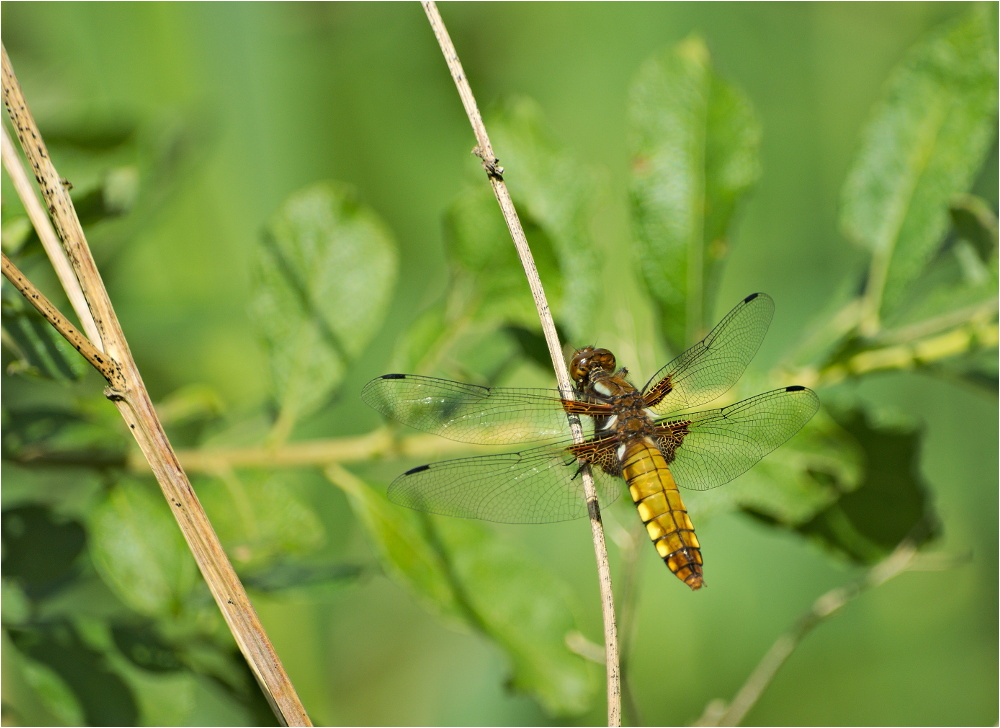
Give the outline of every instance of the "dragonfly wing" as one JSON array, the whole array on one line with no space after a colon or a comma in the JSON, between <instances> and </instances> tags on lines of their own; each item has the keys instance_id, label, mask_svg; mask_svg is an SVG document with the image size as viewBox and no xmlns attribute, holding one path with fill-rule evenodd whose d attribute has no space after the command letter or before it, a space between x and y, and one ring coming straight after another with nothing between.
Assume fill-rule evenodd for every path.
<instances>
[{"instance_id":1,"label":"dragonfly wing","mask_svg":"<svg viewBox=\"0 0 1000 728\"><path fill-rule=\"evenodd\" d=\"M558 390L486 387L415 375L390 374L374 379L366 385L361 395L363 401L386 416L414 428L461 442L480 444L503 445L525 442L540 442L566 438L569 432L565 410ZM593 424L590 418L582 418L585 432L592 432Z\"/></svg>"},{"instance_id":2,"label":"dragonfly wing","mask_svg":"<svg viewBox=\"0 0 1000 728\"><path fill-rule=\"evenodd\" d=\"M657 422L657 433L654 437L667 459L678 484L689 489L706 490L727 483L743 473L795 434L818 411L819 399L815 393L805 387L788 387L753 397L723 408L682 415L673 421L661 420Z\"/></svg>"},{"instance_id":3,"label":"dragonfly wing","mask_svg":"<svg viewBox=\"0 0 1000 728\"><path fill-rule=\"evenodd\" d=\"M774 310L774 302L766 293L755 293L743 300L713 328L703 340L691 347L656 373L643 390L650 409L658 415L685 410L716 399L732 387L742 374L757 351L769 326Z\"/></svg>"},{"instance_id":4,"label":"dragonfly wing","mask_svg":"<svg viewBox=\"0 0 1000 728\"><path fill-rule=\"evenodd\" d=\"M392 502L410 508L436 514L508 523L544 523L576 519L588 515L577 460L564 444L534 448L519 452L450 460L416 467L398 477L389 487L388 496ZM610 504L621 492L621 480L594 472L601 504Z\"/></svg>"}]
</instances>

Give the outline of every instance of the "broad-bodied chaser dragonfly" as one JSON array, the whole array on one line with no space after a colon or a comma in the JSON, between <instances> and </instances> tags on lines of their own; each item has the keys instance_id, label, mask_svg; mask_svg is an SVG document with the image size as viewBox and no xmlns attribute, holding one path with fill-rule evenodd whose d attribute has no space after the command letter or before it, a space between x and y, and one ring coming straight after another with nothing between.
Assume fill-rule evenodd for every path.
<instances>
[{"instance_id":1,"label":"broad-bodied chaser dragonfly","mask_svg":"<svg viewBox=\"0 0 1000 728\"><path fill-rule=\"evenodd\" d=\"M387 490L391 502L430 513L512 523L539 523L573 519L587 515L579 473L583 463L591 464L602 503L613 501L621 490L619 478L623 478L655 548L670 570L693 590L704 586L701 548L677 486L695 490L710 489L732 481L797 432L818 411L818 396L803 386L787 386L718 409L691 411L719 397L735 384L761 344L774 312L774 301L764 293L755 293L742 300L707 336L657 372L640 391L630 384L611 351L589 346L576 351L568 368L576 387L577 401L564 400L557 390L485 387L414 375L388 374L368 382L361 396L365 402L383 414L409 426L461 442L498 445L532 442L546 444L517 452L449 460L416 467L399 476ZM567 414L581 415L586 441L576 445L569 437Z\"/></svg>"}]
</instances>

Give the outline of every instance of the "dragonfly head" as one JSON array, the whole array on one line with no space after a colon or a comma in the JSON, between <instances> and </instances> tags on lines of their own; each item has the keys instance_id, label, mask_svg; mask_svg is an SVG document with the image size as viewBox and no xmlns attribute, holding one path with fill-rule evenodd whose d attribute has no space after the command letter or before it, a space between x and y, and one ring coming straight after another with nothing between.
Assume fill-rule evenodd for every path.
<instances>
[{"instance_id":1,"label":"dragonfly head","mask_svg":"<svg viewBox=\"0 0 1000 728\"><path fill-rule=\"evenodd\" d=\"M614 373L616 366L616 359L612 352L606 349L587 346L576 351L569 366L569 372L577 387L582 388L588 383L591 373L595 370L602 370L609 373Z\"/></svg>"}]
</instances>

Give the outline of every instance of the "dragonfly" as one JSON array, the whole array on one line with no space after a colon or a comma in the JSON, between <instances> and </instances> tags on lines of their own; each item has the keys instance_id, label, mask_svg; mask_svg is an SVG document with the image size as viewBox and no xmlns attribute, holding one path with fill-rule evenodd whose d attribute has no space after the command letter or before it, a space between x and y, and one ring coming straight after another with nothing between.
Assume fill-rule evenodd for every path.
<instances>
[{"instance_id":1,"label":"dragonfly","mask_svg":"<svg viewBox=\"0 0 1000 728\"><path fill-rule=\"evenodd\" d=\"M576 350L568 366L576 399L564 398L557 389L488 387L411 374L387 374L368 382L361 395L364 402L386 416L410 427L461 442L503 446L534 443L530 449L430 463L409 469L390 484L387 497L396 504L429 513L509 523L547 523L583 517L589 514L582 487L581 468L591 466L600 501L607 504L619 497L623 480L655 549L672 573L695 591L705 585L701 548L678 486L700 492L731 482L798 432L820 407L816 393L802 386L787 386L715 409L695 409L722 396L736 383L759 348L773 316L775 302L765 293L755 293L741 300L705 337L659 370L640 390L628 381L628 369L619 368L611 350L589 346ZM577 415L584 427L584 442L573 442L566 415Z\"/></svg>"}]
</instances>

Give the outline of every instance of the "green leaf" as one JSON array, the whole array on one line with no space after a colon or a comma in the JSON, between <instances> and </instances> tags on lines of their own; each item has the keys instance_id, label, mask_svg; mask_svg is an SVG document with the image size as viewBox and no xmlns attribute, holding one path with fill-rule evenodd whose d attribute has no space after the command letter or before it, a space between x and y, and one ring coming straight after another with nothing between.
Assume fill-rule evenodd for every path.
<instances>
[{"instance_id":1,"label":"green leaf","mask_svg":"<svg viewBox=\"0 0 1000 728\"><path fill-rule=\"evenodd\" d=\"M468 188L457 197L447 211L445 221L445 239L453 265L452 289L447 312L447 322L462 328L464 321L497 322L517 322L525 325L538 324L537 315L525 275L495 199L487 187L480 185ZM522 223L529 238L536 265L546 285L547 295L559 296L561 288L557 265L548 240L542 238L537 228L527 216L522 215Z\"/></svg>"},{"instance_id":2,"label":"green leaf","mask_svg":"<svg viewBox=\"0 0 1000 728\"><path fill-rule=\"evenodd\" d=\"M23 659L20 666L26 682L33 690L37 698L44 708L65 725L72 726L84 726L86 720L83 707L71 688L54 669L41 662L29 659ZM11 631L11 637L15 644L20 631Z\"/></svg>"},{"instance_id":3,"label":"green leaf","mask_svg":"<svg viewBox=\"0 0 1000 728\"><path fill-rule=\"evenodd\" d=\"M371 339L387 310L396 282L397 254L392 234L372 210L360 203L348 186L323 182L293 194L269 222L256 255L253 313L269 354L278 399L286 417L293 421L316 410L339 385L351 361L358 356Z\"/></svg>"},{"instance_id":4,"label":"green leaf","mask_svg":"<svg viewBox=\"0 0 1000 728\"><path fill-rule=\"evenodd\" d=\"M859 563L873 563L886 556L906 537L920 544L935 536L941 528L932 505L929 491L920 472L919 453L923 434L919 429L902 426L886 427L872 425L861 411L853 411L840 418L841 425L854 437L864 456L864 472L857 489L845 495L807 521L795 526L800 533L822 542L830 548Z\"/></svg>"},{"instance_id":5,"label":"green leaf","mask_svg":"<svg viewBox=\"0 0 1000 728\"><path fill-rule=\"evenodd\" d=\"M997 256L998 242L998 223L996 214L982 198L972 195L963 195L951 202L949 210L951 221L958 235L972 244L980 260L984 263Z\"/></svg>"},{"instance_id":6,"label":"green leaf","mask_svg":"<svg viewBox=\"0 0 1000 728\"><path fill-rule=\"evenodd\" d=\"M73 584L79 568L77 558L84 550L86 535L81 523L60 516L48 508L38 505L25 505L4 510L2 515L3 571L4 579L18 585L29 599L41 599Z\"/></svg>"},{"instance_id":7,"label":"green leaf","mask_svg":"<svg viewBox=\"0 0 1000 728\"><path fill-rule=\"evenodd\" d=\"M304 597L314 601L325 596L330 596L354 584L367 575L365 568L359 564L345 563L312 563L287 559L281 559L262 568L247 572L241 572L241 578L248 589L284 597L291 595Z\"/></svg>"},{"instance_id":8,"label":"green leaf","mask_svg":"<svg viewBox=\"0 0 1000 728\"><path fill-rule=\"evenodd\" d=\"M17 360L8 368L38 377L60 381L72 381L80 379L91 367L77 350L50 326L34 308L25 302L22 296L5 286L2 298L2 321L5 334L4 345Z\"/></svg>"},{"instance_id":9,"label":"green leaf","mask_svg":"<svg viewBox=\"0 0 1000 728\"><path fill-rule=\"evenodd\" d=\"M92 187L75 190L73 197L74 205L82 225L88 227L111 218L119 217L130 212L135 205L140 191L140 170L132 165L123 165L101 173L102 177Z\"/></svg>"},{"instance_id":10,"label":"green leaf","mask_svg":"<svg viewBox=\"0 0 1000 728\"><path fill-rule=\"evenodd\" d=\"M259 568L287 556L309 553L317 549L323 542L324 532L317 515L295 492L294 484L288 482L279 475L263 476L249 474L242 478L229 477L226 481L201 479L198 484L199 497L228 553L232 553L238 564Z\"/></svg>"},{"instance_id":11,"label":"green leaf","mask_svg":"<svg viewBox=\"0 0 1000 728\"><path fill-rule=\"evenodd\" d=\"M490 127L496 151L501 155L508 183L552 312L573 338L592 337L593 315L599 296L599 271L593 238L589 229L595 175L561 149L548 135L542 114L536 103L522 99L506 103L491 115ZM522 266L495 199L481 181L459 195L446 215L446 240L455 268L454 289L448 309L461 318L538 329L538 317Z\"/></svg>"},{"instance_id":12,"label":"green leaf","mask_svg":"<svg viewBox=\"0 0 1000 728\"><path fill-rule=\"evenodd\" d=\"M490 128L494 146L508 171L505 175L519 209L537 228L536 234L525 230L534 251L536 240L553 253L558 264L558 273L543 279L548 295L550 286L557 286L550 302L558 319L575 340L593 337L593 315L603 289L595 242L590 230L596 182L596 175L558 145L548 132L546 121L539 106L532 100L521 98L504 103L492 118Z\"/></svg>"},{"instance_id":13,"label":"green leaf","mask_svg":"<svg viewBox=\"0 0 1000 728\"><path fill-rule=\"evenodd\" d=\"M3 411L3 443L7 459L23 462L43 462L47 461L96 467L125 467L127 445L121 437L121 420L116 411L98 402L97 406L91 407L64 396L62 402L34 407L19 405Z\"/></svg>"},{"instance_id":14,"label":"green leaf","mask_svg":"<svg viewBox=\"0 0 1000 728\"><path fill-rule=\"evenodd\" d=\"M8 631L9 636L20 653L36 663L35 670L26 674L46 702L46 707L59 716L83 714L83 720L70 721L69 725L137 725L139 716L136 702L129 685L115 672L106 655L87 644L72 624L64 622L49 622L36 628Z\"/></svg>"},{"instance_id":15,"label":"green leaf","mask_svg":"<svg viewBox=\"0 0 1000 728\"><path fill-rule=\"evenodd\" d=\"M90 519L90 549L94 564L103 581L123 601L140 614L153 617L176 614L198 579L197 568L165 500L156 485L150 481L139 482L125 480L111 489L105 502L96 508Z\"/></svg>"},{"instance_id":16,"label":"green leaf","mask_svg":"<svg viewBox=\"0 0 1000 728\"><path fill-rule=\"evenodd\" d=\"M841 224L847 236L873 254L867 293L869 326L896 311L912 283L916 280L939 248L948 225L948 206L954 197L968 190L996 134L997 88L997 63L987 13L982 7L972 11L927 39L910 52L890 78L885 95L864 133L860 152L849 174L842 193Z\"/></svg>"},{"instance_id":17,"label":"green leaf","mask_svg":"<svg viewBox=\"0 0 1000 728\"><path fill-rule=\"evenodd\" d=\"M909 287L898 309L884 319L885 331L882 338L898 339L898 329L913 326L915 331L928 330L928 333L937 333L945 329L935 325L935 321L950 321L952 326L960 326L976 315L991 315L995 318L998 281L997 261L995 257L985 265L981 262L972 246L964 240L959 240L940 254Z\"/></svg>"},{"instance_id":18,"label":"green leaf","mask_svg":"<svg viewBox=\"0 0 1000 728\"><path fill-rule=\"evenodd\" d=\"M734 506L773 525L789 528L804 523L857 487L862 477L863 463L861 452L848 433L829 417L824 410L820 410L804 429L729 486L702 493L694 502L699 510L718 510Z\"/></svg>"},{"instance_id":19,"label":"green leaf","mask_svg":"<svg viewBox=\"0 0 1000 728\"><path fill-rule=\"evenodd\" d=\"M4 253L14 257L34 234L33 228L29 218L25 215L9 210L5 205L2 209L2 222L0 222L0 244Z\"/></svg>"},{"instance_id":20,"label":"green leaf","mask_svg":"<svg viewBox=\"0 0 1000 728\"><path fill-rule=\"evenodd\" d=\"M736 207L759 177L760 126L745 94L715 74L708 51L701 38L694 35L644 63L632 84L629 97L630 151L632 158L631 209L639 245L641 273L658 306L667 342L677 352L704 333L712 293L730 245L729 228Z\"/></svg>"},{"instance_id":21,"label":"green leaf","mask_svg":"<svg viewBox=\"0 0 1000 728\"><path fill-rule=\"evenodd\" d=\"M130 624L111 624L111 635L117 649L129 661L146 671L159 673L174 672L184 669L184 663L179 659L174 646L165 641L155 628L155 622L149 621L138 625Z\"/></svg>"},{"instance_id":22,"label":"green leaf","mask_svg":"<svg viewBox=\"0 0 1000 728\"><path fill-rule=\"evenodd\" d=\"M578 629L573 616L573 599L566 586L527 557L508 540L504 540L477 522L428 516L392 505L362 482L347 473L330 471L330 478L347 493L352 509L367 531L387 572L417 597L430 610L473 627L495 642L510 659L514 688L534 695L548 712L561 715L584 712L593 697L596 686L591 665L566 647L566 635Z\"/></svg>"},{"instance_id":23,"label":"green leaf","mask_svg":"<svg viewBox=\"0 0 1000 728\"><path fill-rule=\"evenodd\" d=\"M917 279L909 285L897 309L883 320L884 332L880 339L911 343L914 337L941 333L949 328L961 327L973 321L996 320L997 290L999 283L996 238L996 219L980 199L969 196L955 202L950 209L958 237L951 237Z\"/></svg>"}]
</instances>

